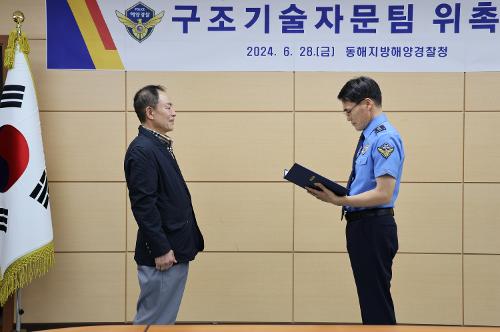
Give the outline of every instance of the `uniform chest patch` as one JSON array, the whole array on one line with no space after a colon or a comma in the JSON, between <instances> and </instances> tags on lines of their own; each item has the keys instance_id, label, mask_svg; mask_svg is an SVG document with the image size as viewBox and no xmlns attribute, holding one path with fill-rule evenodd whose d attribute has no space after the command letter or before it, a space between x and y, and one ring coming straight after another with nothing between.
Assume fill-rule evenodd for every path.
<instances>
[{"instance_id":1,"label":"uniform chest patch","mask_svg":"<svg viewBox=\"0 0 500 332\"><path fill-rule=\"evenodd\" d=\"M393 153L394 149L394 147L387 143L384 143L383 145L377 148L378 152L386 159Z\"/></svg>"}]
</instances>

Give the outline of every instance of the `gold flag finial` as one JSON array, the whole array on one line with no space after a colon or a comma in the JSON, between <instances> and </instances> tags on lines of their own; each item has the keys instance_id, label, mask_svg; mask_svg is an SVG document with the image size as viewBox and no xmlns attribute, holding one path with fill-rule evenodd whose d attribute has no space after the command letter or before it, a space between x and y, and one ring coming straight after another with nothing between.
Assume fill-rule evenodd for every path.
<instances>
[{"instance_id":1,"label":"gold flag finial","mask_svg":"<svg viewBox=\"0 0 500 332\"><path fill-rule=\"evenodd\" d=\"M16 28L18 36L22 35L21 34L22 23L24 22L24 14L20 11L15 11L12 17L13 19L16 24Z\"/></svg>"},{"instance_id":2,"label":"gold flag finial","mask_svg":"<svg viewBox=\"0 0 500 332\"><path fill-rule=\"evenodd\" d=\"M7 47L5 51L4 66L8 69L13 68L15 55L15 51L17 46L19 46L19 50L25 54L29 54L29 46L28 41L26 37L22 31L22 23L24 22L25 18L24 14L20 11L15 11L12 15L13 20L16 24L16 29L12 31L9 35L8 43Z\"/></svg>"}]
</instances>

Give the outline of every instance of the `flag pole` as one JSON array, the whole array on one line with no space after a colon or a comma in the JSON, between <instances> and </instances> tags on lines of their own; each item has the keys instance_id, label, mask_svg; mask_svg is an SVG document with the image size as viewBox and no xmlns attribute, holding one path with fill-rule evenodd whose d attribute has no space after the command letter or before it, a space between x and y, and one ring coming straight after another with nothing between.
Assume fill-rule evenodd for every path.
<instances>
[{"instance_id":1,"label":"flag pole","mask_svg":"<svg viewBox=\"0 0 500 332\"><path fill-rule=\"evenodd\" d=\"M12 294L7 300L5 304L2 308L2 332L11 332L14 321L14 309L15 305L14 301L14 297ZM16 28L18 32L18 37L20 32L22 21L24 21L24 15L20 12L17 11L13 13L13 19L16 24ZM4 64L0 64L1 67ZM16 315L17 317L17 312Z\"/></svg>"},{"instance_id":2,"label":"flag pole","mask_svg":"<svg viewBox=\"0 0 500 332\"><path fill-rule=\"evenodd\" d=\"M21 317L24 313L24 310L22 309L21 302L21 290L23 289L18 289L16 292L16 332L21 332Z\"/></svg>"},{"instance_id":3,"label":"flag pole","mask_svg":"<svg viewBox=\"0 0 500 332\"><path fill-rule=\"evenodd\" d=\"M15 313L16 319L16 327L15 331L18 332L22 331L21 330L21 317L24 313L24 311L21 307L21 289L17 289L16 292L16 299L15 303L16 309ZM14 21L16 24L16 28L17 36L18 40L20 40L22 35L22 24L24 21L24 14L20 11L15 11L12 16Z\"/></svg>"}]
</instances>

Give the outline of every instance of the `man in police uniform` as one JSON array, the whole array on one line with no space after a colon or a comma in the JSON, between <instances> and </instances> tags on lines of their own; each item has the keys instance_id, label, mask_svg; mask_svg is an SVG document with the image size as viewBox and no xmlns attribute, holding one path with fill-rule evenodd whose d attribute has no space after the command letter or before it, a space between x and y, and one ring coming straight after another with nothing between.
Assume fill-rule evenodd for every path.
<instances>
[{"instance_id":1,"label":"man in police uniform","mask_svg":"<svg viewBox=\"0 0 500 332\"><path fill-rule=\"evenodd\" d=\"M347 119L361 135L353 159L353 165L347 186L349 192L348 196L339 197L319 183L315 185L322 190L307 188L308 192L320 200L342 207L342 216L347 219L346 232L347 248L349 255L357 289L363 324L396 324L395 312L390 290L390 284L392 276L392 261L398 249L397 227L394 218L393 206L398 195L404 159L403 144L399 133L390 123L382 110L382 98L379 86L373 79L366 77L358 77L347 82L338 94L338 98L342 103Z\"/></svg>"}]
</instances>

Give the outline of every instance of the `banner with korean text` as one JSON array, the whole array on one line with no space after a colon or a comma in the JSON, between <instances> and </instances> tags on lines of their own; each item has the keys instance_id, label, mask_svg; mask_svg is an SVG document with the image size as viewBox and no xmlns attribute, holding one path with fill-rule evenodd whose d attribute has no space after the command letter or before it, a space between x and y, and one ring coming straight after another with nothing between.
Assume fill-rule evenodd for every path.
<instances>
[{"instance_id":1,"label":"banner with korean text","mask_svg":"<svg viewBox=\"0 0 500 332\"><path fill-rule=\"evenodd\" d=\"M49 69L108 69L138 71L365 71L388 72L451 72L500 71L500 38L498 33L500 0L485 1L477 0L298 0L254 0L250 1L222 0L47 0L47 61Z\"/></svg>"}]
</instances>

